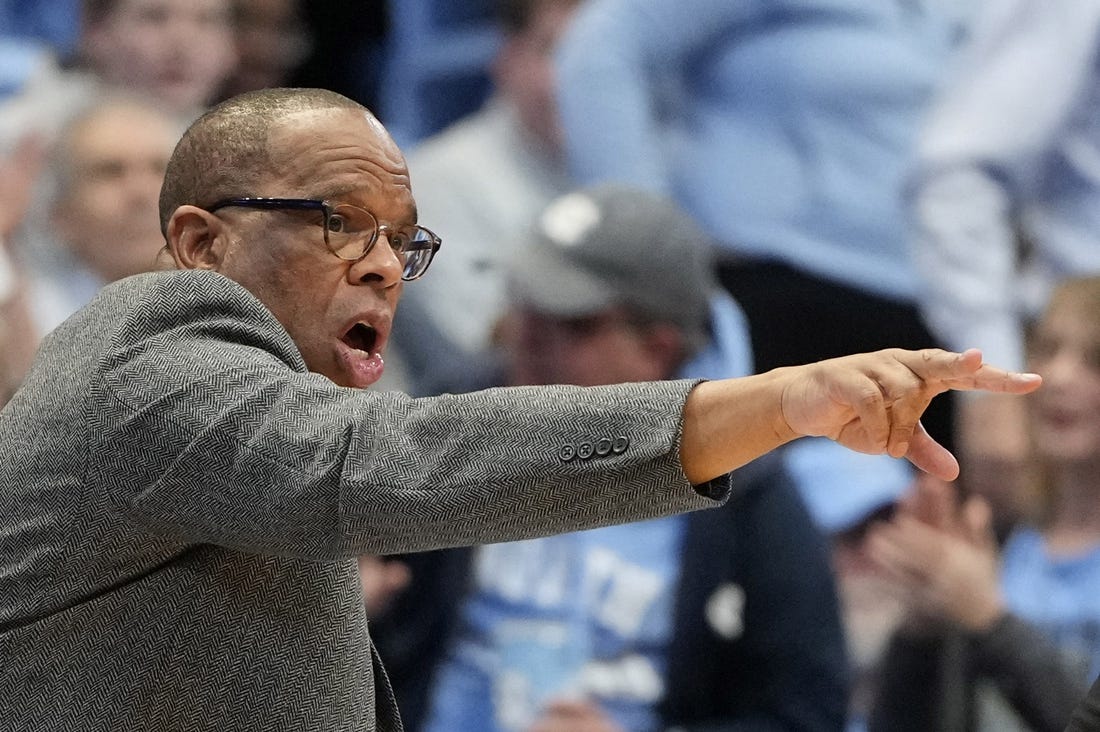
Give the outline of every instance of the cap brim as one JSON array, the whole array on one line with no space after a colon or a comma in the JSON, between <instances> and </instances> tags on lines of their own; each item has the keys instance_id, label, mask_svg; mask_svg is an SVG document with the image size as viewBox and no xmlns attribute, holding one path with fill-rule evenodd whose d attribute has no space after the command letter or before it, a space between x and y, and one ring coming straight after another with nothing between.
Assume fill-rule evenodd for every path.
<instances>
[{"instance_id":1,"label":"cap brim","mask_svg":"<svg viewBox=\"0 0 1100 732\"><path fill-rule=\"evenodd\" d=\"M871 455L854 452L825 438L805 438L789 445L783 452L785 465L792 475L805 503L816 523L828 534L843 532L857 526L883 507L897 502L908 490L913 478L912 470L907 461L883 455Z\"/></svg>"},{"instance_id":2,"label":"cap brim","mask_svg":"<svg viewBox=\"0 0 1100 732\"><path fill-rule=\"evenodd\" d=\"M512 262L509 273L509 291L513 298L539 312L566 317L584 316L606 308L614 302L614 293L609 284L571 262L556 249L541 242L537 242L531 246L524 248L518 259Z\"/></svg>"}]
</instances>

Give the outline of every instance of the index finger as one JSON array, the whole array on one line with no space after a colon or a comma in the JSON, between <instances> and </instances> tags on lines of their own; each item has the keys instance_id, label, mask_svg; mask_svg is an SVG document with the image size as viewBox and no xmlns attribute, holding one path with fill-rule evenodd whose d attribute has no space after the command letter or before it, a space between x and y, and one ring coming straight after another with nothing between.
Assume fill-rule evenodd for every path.
<instances>
[{"instance_id":1,"label":"index finger","mask_svg":"<svg viewBox=\"0 0 1100 732\"><path fill-rule=\"evenodd\" d=\"M896 357L927 384L940 386L942 390L981 390L995 392L1021 394L1033 391L1041 385L1042 377L1034 373L1009 371L983 362L980 349L969 349L960 353L936 349L924 349L919 351L899 351Z\"/></svg>"}]
</instances>

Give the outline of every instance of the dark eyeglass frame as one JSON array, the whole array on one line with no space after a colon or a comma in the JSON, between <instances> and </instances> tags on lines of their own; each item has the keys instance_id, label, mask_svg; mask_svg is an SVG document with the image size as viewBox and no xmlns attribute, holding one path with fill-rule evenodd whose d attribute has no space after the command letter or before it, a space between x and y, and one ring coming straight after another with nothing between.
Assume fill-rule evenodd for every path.
<instances>
[{"instance_id":1,"label":"dark eyeglass frame","mask_svg":"<svg viewBox=\"0 0 1100 732\"><path fill-rule=\"evenodd\" d=\"M344 261L358 261L370 253L383 231L390 237L391 227L381 224L373 213L361 207L350 204L338 204L322 199L281 198L269 197L238 197L221 200L203 209L211 213L223 208L238 207L265 210L312 210L322 212L322 230L326 246L333 255ZM366 213L374 224L373 231L359 254L353 257L341 256L330 243L330 221L336 207L341 205L350 207ZM413 224L412 228L426 235L427 239L410 248L395 249L403 258L402 280L411 281L420 278L427 270L441 245L440 237L425 227ZM429 252L426 261L408 257L410 253Z\"/></svg>"}]
</instances>

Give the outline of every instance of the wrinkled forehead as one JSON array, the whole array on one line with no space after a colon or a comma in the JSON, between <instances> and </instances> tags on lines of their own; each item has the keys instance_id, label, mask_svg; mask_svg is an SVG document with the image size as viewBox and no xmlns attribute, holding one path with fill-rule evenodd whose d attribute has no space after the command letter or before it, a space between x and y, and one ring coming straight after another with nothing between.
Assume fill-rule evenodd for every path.
<instances>
[{"instance_id":1,"label":"wrinkled forehead","mask_svg":"<svg viewBox=\"0 0 1100 732\"><path fill-rule=\"evenodd\" d=\"M368 111L352 109L320 109L292 114L271 129L268 140L273 173L285 190L280 195L332 196L346 192L411 198L410 182L404 156L383 126Z\"/></svg>"}]
</instances>

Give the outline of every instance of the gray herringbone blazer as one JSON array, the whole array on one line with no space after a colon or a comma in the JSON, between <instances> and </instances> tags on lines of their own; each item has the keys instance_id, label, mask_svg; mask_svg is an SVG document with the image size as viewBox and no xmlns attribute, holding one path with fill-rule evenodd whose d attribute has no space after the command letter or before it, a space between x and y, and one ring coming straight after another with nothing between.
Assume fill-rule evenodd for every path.
<instances>
[{"instance_id":1,"label":"gray herringbone blazer","mask_svg":"<svg viewBox=\"0 0 1100 732\"><path fill-rule=\"evenodd\" d=\"M366 630L353 556L524 538L715 505L687 484L677 458L682 403L691 384L678 382L597 389L505 390L413 401L404 395L345 389L309 372L285 330L247 290L215 273L190 271L137 276L115 284L46 339L31 376L0 417L0 728L20 730L400 730L393 699Z\"/></svg>"}]
</instances>

